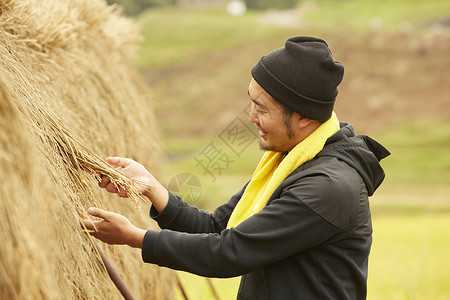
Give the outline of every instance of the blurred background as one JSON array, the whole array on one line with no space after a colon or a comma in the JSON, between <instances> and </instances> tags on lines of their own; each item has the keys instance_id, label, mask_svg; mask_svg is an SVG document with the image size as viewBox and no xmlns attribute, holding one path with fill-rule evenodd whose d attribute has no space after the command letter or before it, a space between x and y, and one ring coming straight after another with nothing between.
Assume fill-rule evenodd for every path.
<instances>
[{"instance_id":1,"label":"blurred background","mask_svg":"<svg viewBox=\"0 0 450 300\"><path fill-rule=\"evenodd\" d=\"M249 101L247 95L251 68L262 55L282 46L287 38L296 35L310 35L324 38L332 49L334 58L345 65L345 76L340 88L335 110L340 120L352 122L358 134L370 135L388 148L393 154L382 162L387 175L384 183L371 199L374 230L374 239L370 261L368 288L368 299L450 299L450 261L447 256L450 250L450 121L450 0L278 0L232 0L108 0L110 4L119 6L129 18L133 19L141 26L142 44L136 63L152 92L152 106L157 119L161 144L165 157L161 182L193 204L209 211L226 201L248 181L261 156L255 132L247 117ZM190 299L215 299L205 278L180 272L181 281ZM239 278L211 279L221 299L235 299Z\"/></svg>"}]
</instances>

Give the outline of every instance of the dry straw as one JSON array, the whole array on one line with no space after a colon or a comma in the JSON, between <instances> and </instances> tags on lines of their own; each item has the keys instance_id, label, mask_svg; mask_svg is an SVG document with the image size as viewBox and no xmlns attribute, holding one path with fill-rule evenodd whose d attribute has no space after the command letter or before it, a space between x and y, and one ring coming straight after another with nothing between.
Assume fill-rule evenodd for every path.
<instances>
[{"instance_id":1,"label":"dry straw","mask_svg":"<svg viewBox=\"0 0 450 300\"><path fill-rule=\"evenodd\" d=\"M137 185L109 166L102 158L113 155L131 157L141 162L153 172L157 172L158 150L157 141L147 88L133 65L139 40L138 30L133 23L120 15L116 8L107 6L103 0L2 0L0 4L0 176L1 183L0 198L0 299L121 299L120 294L109 279L91 241L79 224L79 218L87 217L86 209L94 205L124 214L135 224L144 228L157 228L145 216L149 204L140 201L132 186ZM143 264L139 251L125 246L111 247L100 243L109 259L137 299L167 299L172 297L172 273L154 266ZM108 174L118 186L125 187L133 202L105 193L96 186L96 173Z\"/></svg>"}]
</instances>

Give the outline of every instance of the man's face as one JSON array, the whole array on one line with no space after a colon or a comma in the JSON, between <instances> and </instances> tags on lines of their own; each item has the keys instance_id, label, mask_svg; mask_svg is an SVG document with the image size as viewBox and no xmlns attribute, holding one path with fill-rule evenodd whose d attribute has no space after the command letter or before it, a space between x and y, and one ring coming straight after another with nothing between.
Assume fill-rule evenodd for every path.
<instances>
[{"instance_id":1,"label":"man's face","mask_svg":"<svg viewBox=\"0 0 450 300\"><path fill-rule=\"evenodd\" d=\"M255 124L255 125L259 131L261 149L281 152L289 151L298 143L295 132L295 128L293 128L292 115L286 115L283 111L282 105L271 97L253 78L250 83L248 92L252 105L249 117L250 122Z\"/></svg>"}]
</instances>

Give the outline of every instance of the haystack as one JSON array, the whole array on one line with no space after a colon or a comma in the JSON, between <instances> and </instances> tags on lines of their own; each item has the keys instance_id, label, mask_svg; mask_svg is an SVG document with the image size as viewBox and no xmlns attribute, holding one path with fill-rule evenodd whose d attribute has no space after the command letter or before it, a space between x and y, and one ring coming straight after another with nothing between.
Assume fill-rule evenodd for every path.
<instances>
[{"instance_id":1,"label":"haystack","mask_svg":"<svg viewBox=\"0 0 450 300\"><path fill-rule=\"evenodd\" d=\"M114 155L134 158L157 174L158 146L147 88L133 65L139 41L138 29L114 7L108 7L104 0L2 0L0 4L0 171L0 241L0 299L122 299L121 295L110 279L91 239L81 228L79 220L87 217L86 209L94 205L124 214L135 224L144 228L157 228L146 216L149 205L133 193L133 183L105 163L102 158ZM112 247L98 242L116 270L137 299L172 299L172 273L158 267L142 263L140 251L126 246ZM126 186L133 201L108 194L96 187L96 176L98 172L109 174L120 185Z\"/></svg>"}]
</instances>

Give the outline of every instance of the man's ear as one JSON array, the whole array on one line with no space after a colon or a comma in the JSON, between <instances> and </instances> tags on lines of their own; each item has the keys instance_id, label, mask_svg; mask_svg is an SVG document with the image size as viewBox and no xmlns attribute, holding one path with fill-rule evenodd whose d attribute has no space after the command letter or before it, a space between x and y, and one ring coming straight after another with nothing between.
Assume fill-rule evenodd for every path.
<instances>
[{"instance_id":1,"label":"man's ear","mask_svg":"<svg viewBox=\"0 0 450 300\"><path fill-rule=\"evenodd\" d=\"M293 117L296 122L296 124L297 128L302 129L303 129L309 126L313 121L312 119L305 117L301 115L296 112L292 113L294 114Z\"/></svg>"}]
</instances>

